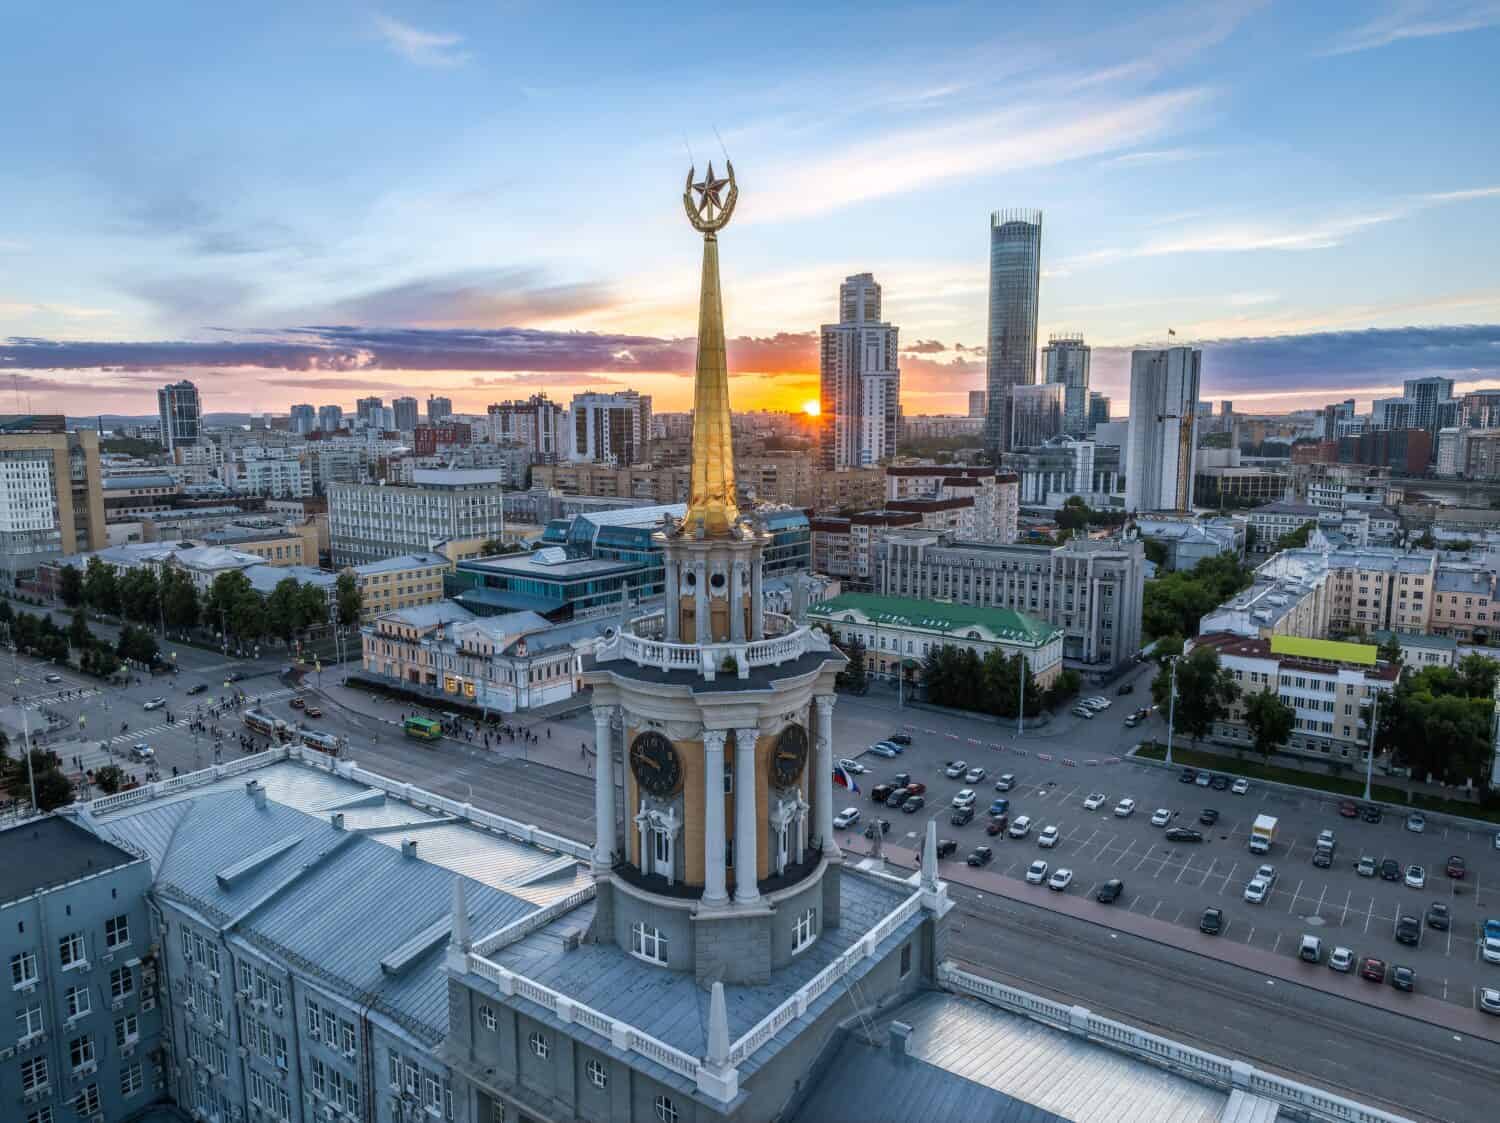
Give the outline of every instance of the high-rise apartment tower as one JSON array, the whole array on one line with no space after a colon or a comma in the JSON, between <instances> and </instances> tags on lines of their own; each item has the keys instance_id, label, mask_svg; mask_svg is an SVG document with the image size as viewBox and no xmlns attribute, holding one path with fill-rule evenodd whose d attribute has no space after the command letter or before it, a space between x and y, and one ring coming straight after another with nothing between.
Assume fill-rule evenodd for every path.
<instances>
[{"instance_id":1,"label":"high-rise apartment tower","mask_svg":"<svg viewBox=\"0 0 1500 1123\"><path fill-rule=\"evenodd\" d=\"M162 444L169 454L176 448L198 444L201 413L201 403L199 393L194 383L184 380L164 387L158 390L158 401Z\"/></svg>"},{"instance_id":2,"label":"high-rise apartment tower","mask_svg":"<svg viewBox=\"0 0 1500 1123\"><path fill-rule=\"evenodd\" d=\"M895 456L900 414L900 377L898 355L898 328L881 320L881 287L870 273L849 276L840 287L840 322L821 327L820 373L821 465L831 470L873 466Z\"/></svg>"},{"instance_id":3,"label":"high-rise apartment tower","mask_svg":"<svg viewBox=\"0 0 1500 1123\"><path fill-rule=\"evenodd\" d=\"M1036 380L1040 246L1042 215L1040 210L1008 210L992 212L990 234L989 314L986 363L988 395L984 444L995 454L1007 450L1012 431L1010 386L1033 384Z\"/></svg>"},{"instance_id":4,"label":"high-rise apartment tower","mask_svg":"<svg viewBox=\"0 0 1500 1123\"><path fill-rule=\"evenodd\" d=\"M1062 422L1063 431L1074 436L1084 436L1089 425L1088 410L1091 349L1084 343L1082 334L1053 334L1042 352L1044 382L1059 384L1064 387Z\"/></svg>"},{"instance_id":5,"label":"high-rise apartment tower","mask_svg":"<svg viewBox=\"0 0 1500 1123\"><path fill-rule=\"evenodd\" d=\"M1130 410L1126 470L1126 509L1132 512L1190 510L1193 499L1193 464L1196 450L1198 393L1200 380L1201 350L1182 346L1156 350L1137 350L1132 355Z\"/></svg>"}]
</instances>

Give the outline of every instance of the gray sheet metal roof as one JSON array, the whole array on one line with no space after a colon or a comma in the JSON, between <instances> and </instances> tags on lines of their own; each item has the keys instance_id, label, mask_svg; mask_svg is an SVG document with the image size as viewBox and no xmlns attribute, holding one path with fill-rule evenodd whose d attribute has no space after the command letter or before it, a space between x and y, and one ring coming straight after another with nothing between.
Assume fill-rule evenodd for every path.
<instances>
[{"instance_id":1,"label":"gray sheet metal roof","mask_svg":"<svg viewBox=\"0 0 1500 1123\"><path fill-rule=\"evenodd\" d=\"M495 961L515 972L629 1024L691 1055L705 1055L709 994L688 974L651 966L613 944L584 944L569 952L562 949L565 931L587 928L594 917L594 902L587 903L491 956ZM731 1042L740 1037L860 939L910 895L905 887L880 881L846 870L841 880L841 922L838 928L825 930L816 942L764 986L730 985L725 988ZM879 960L866 957L845 977L846 981L826 992L803 1019L796 1020L739 1066L742 1078L753 1073ZM925 918L920 912L888 937L883 950L909 937ZM528 1011L541 1016L544 1008L527 1003Z\"/></svg>"},{"instance_id":2,"label":"gray sheet metal roof","mask_svg":"<svg viewBox=\"0 0 1500 1123\"><path fill-rule=\"evenodd\" d=\"M117 868L138 860L136 856L97 836L69 819L59 816L47 816L0 831L0 849L6 856L0 866L0 902L14 901L84 877L97 875L106 870Z\"/></svg>"}]
</instances>

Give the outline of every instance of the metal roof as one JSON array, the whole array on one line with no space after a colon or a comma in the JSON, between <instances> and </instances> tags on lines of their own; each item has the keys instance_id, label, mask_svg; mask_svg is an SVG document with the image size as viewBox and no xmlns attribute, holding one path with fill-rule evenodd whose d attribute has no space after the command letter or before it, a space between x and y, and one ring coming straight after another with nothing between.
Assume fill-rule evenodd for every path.
<instances>
[{"instance_id":1,"label":"metal roof","mask_svg":"<svg viewBox=\"0 0 1500 1123\"><path fill-rule=\"evenodd\" d=\"M844 611L857 612L877 622L929 631L948 633L966 628L983 627L1003 640L1039 645L1049 642L1062 634L1062 629L1034 617L1008 609L855 593L848 593L808 606L808 616L817 618L832 617Z\"/></svg>"},{"instance_id":2,"label":"metal roof","mask_svg":"<svg viewBox=\"0 0 1500 1123\"><path fill-rule=\"evenodd\" d=\"M135 855L93 834L67 818L52 815L16 825L0 832L0 852L5 853L5 861L0 864L0 902L9 902L36 894L84 877L93 876L138 860Z\"/></svg>"},{"instance_id":3,"label":"metal roof","mask_svg":"<svg viewBox=\"0 0 1500 1123\"><path fill-rule=\"evenodd\" d=\"M1378 648L1373 645L1318 639L1311 639L1274 634L1270 639L1271 653L1278 655L1368 666L1374 666L1377 661Z\"/></svg>"}]
</instances>

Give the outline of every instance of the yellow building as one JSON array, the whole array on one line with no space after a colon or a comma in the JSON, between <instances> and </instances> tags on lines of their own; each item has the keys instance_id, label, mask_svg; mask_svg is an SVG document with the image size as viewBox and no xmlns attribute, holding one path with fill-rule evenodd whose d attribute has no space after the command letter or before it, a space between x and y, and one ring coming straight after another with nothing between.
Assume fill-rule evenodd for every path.
<instances>
[{"instance_id":1,"label":"yellow building","mask_svg":"<svg viewBox=\"0 0 1500 1123\"><path fill-rule=\"evenodd\" d=\"M446 557L433 553L404 555L348 568L343 571L353 574L362 599L362 620L370 621L392 611L436 603L444 598L443 578L453 567Z\"/></svg>"},{"instance_id":2,"label":"yellow building","mask_svg":"<svg viewBox=\"0 0 1500 1123\"><path fill-rule=\"evenodd\" d=\"M13 577L33 573L44 560L101 549L108 546L98 434L91 430L67 432L62 415L0 417L0 534L0 567Z\"/></svg>"},{"instance_id":3,"label":"yellow building","mask_svg":"<svg viewBox=\"0 0 1500 1123\"><path fill-rule=\"evenodd\" d=\"M217 546L255 555L266 564L274 566L303 566L316 569L319 560L318 529L312 522L295 525L278 524L261 526L238 524L203 533L193 539L206 546Z\"/></svg>"}]
</instances>

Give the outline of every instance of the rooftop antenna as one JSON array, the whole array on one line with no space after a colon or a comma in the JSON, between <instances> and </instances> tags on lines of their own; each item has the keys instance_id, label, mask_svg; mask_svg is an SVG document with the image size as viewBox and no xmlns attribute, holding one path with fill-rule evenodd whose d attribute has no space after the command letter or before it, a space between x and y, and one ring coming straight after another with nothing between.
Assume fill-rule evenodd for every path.
<instances>
[{"instance_id":1,"label":"rooftop antenna","mask_svg":"<svg viewBox=\"0 0 1500 1123\"><path fill-rule=\"evenodd\" d=\"M16 408L18 413L21 412L21 397L19 385L19 378L18 373L13 372L13 384L16 401Z\"/></svg>"},{"instance_id":2,"label":"rooftop antenna","mask_svg":"<svg viewBox=\"0 0 1500 1123\"><path fill-rule=\"evenodd\" d=\"M691 147L684 132L681 136L686 151L690 159L690 164L694 169L696 166L696 162L692 152Z\"/></svg>"},{"instance_id":3,"label":"rooftop antenna","mask_svg":"<svg viewBox=\"0 0 1500 1123\"><path fill-rule=\"evenodd\" d=\"M717 129L715 126L711 126L714 132L716 139L720 143L721 151L727 164L729 157L728 159L727 149L723 142Z\"/></svg>"}]
</instances>

